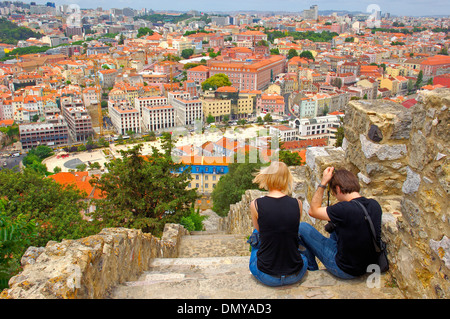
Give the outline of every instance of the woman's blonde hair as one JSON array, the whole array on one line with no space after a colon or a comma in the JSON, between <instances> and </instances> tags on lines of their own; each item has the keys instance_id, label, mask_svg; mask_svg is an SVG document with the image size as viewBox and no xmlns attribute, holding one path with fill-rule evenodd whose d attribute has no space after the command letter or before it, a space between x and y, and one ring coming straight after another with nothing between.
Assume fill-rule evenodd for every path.
<instances>
[{"instance_id":1,"label":"woman's blonde hair","mask_svg":"<svg viewBox=\"0 0 450 319\"><path fill-rule=\"evenodd\" d=\"M253 178L253 183L258 184L260 188L263 188L267 190L278 190L286 194L290 194L292 192L293 182L293 177L287 165L283 162L273 161L270 166L262 168L256 175L254 179Z\"/></svg>"}]
</instances>

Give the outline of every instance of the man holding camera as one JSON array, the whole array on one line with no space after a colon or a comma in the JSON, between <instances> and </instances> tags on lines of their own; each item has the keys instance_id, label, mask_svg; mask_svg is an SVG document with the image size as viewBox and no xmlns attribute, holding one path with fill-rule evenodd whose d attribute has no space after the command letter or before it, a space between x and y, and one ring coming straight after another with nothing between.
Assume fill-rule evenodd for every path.
<instances>
[{"instance_id":1,"label":"man holding camera","mask_svg":"<svg viewBox=\"0 0 450 319\"><path fill-rule=\"evenodd\" d=\"M299 232L300 244L306 248L302 253L308 258L308 271L319 270L315 257L319 259L330 273L342 279L351 279L366 273L368 265L377 264L377 254L375 250L371 231L366 220L365 213L356 201L360 203L366 208L375 228L377 240L381 238L381 220L382 210L377 201L363 197L359 194L360 188L358 178L348 170L342 169L336 170L331 166L324 170L321 182L313 195L310 205L309 215L318 219L329 221L325 229L330 233L330 237L325 237L311 225L304 222L300 223ZM328 183L329 189L339 202L334 205L322 208L322 199Z\"/></svg>"}]
</instances>

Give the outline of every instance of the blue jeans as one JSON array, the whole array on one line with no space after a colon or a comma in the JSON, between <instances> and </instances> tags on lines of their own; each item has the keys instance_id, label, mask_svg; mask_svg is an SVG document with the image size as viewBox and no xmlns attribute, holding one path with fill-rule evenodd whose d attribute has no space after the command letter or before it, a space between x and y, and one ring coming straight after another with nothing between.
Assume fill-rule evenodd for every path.
<instances>
[{"instance_id":1,"label":"blue jeans","mask_svg":"<svg viewBox=\"0 0 450 319\"><path fill-rule=\"evenodd\" d=\"M334 231L328 238L319 233L313 226L305 222L301 222L299 228L299 232L300 244L304 246L306 250L300 252L307 257L308 263L308 270L312 271L319 270L315 257L319 259L330 273L342 279L352 279L357 277L348 274L341 270L337 265L335 259L337 252L337 237Z\"/></svg>"},{"instance_id":2,"label":"blue jeans","mask_svg":"<svg viewBox=\"0 0 450 319\"><path fill-rule=\"evenodd\" d=\"M250 237L248 241L252 247L250 259L249 264L249 268L254 277L263 284L274 287L294 284L302 279L306 272L307 268L307 260L305 256L301 255L303 262L303 266L301 270L296 274L276 277L265 273L261 271L257 268L257 253L260 247L259 234L257 230L255 229Z\"/></svg>"}]
</instances>

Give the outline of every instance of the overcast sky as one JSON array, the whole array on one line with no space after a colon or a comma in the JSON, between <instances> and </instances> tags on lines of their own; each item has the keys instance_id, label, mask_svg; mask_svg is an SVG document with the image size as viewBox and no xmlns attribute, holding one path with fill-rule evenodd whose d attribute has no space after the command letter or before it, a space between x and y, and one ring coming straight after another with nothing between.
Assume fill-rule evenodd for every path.
<instances>
[{"instance_id":1,"label":"overcast sky","mask_svg":"<svg viewBox=\"0 0 450 319\"><path fill-rule=\"evenodd\" d=\"M315 1L293 0L182 0L98 0L94 1L90 0L53 0L57 5L66 4L78 4L82 8L95 8L99 6L105 9L129 7L136 9L146 8L156 10L178 10L182 11L195 10L208 12L215 11L229 11L250 10L273 11L283 11L300 12L314 4L318 5L319 10L342 10L367 12L369 5L374 5L378 7L382 13L388 12L394 15L418 16L425 15L450 15L450 7L449 0L346 0L319 0ZM39 4L43 4L50 0L35 0Z\"/></svg>"}]
</instances>

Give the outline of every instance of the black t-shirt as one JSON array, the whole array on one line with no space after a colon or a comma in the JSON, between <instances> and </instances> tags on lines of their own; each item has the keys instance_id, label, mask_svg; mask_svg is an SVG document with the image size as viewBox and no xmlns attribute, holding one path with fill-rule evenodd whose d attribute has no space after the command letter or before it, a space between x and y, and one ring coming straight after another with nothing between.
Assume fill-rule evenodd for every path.
<instances>
[{"instance_id":1,"label":"black t-shirt","mask_svg":"<svg viewBox=\"0 0 450 319\"><path fill-rule=\"evenodd\" d=\"M266 196L257 199L258 222L259 228L261 246L257 253L257 266L259 270L267 274L279 276L284 275L290 275L296 273L303 267L303 263L298 246L298 231L300 219L300 212L298 200L288 196L284 196L280 198L275 198Z\"/></svg>"},{"instance_id":2,"label":"black t-shirt","mask_svg":"<svg viewBox=\"0 0 450 319\"><path fill-rule=\"evenodd\" d=\"M381 221L382 211L378 202L364 197L360 197L347 202L340 202L334 205L327 207L327 212L330 219L336 226L337 244L337 253L335 259L339 268L350 275L359 276L366 273L368 265L377 263L377 254L374 247L371 230L368 221L366 221L364 212L360 206L353 201L358 201L365 206L374 226L377 236L378 242L381 235Z\"/></svg>"}]
</instances>

